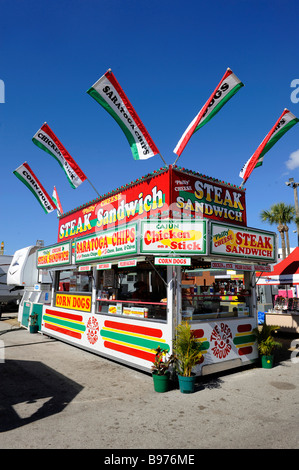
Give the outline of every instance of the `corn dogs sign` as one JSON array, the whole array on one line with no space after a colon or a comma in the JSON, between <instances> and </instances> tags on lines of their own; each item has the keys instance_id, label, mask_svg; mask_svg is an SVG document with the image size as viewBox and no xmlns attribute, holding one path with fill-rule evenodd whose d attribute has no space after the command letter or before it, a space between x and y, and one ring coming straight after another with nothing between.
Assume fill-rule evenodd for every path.
<instances>
[{"instance_id":1,"label":"corn dogs sign","mask_svg":"<svg viewBox=\"0 0 299 470\"><path fill-rule=\"evenodd\" d=\"M223 225L224 224L211 223L211 243L210 250L211 254L234 257L238 257L264 260L270 262L275 262L276 260L275 234L271 232L263 232L249 229Z\"/></svg>"},{"instance_id":2,"label":"corn dogs sign","mask_svg":"<svg viewBox=\"0 0 299 470\"><path fill-rule=\"evenodd\" d=\"M56 295L55 306L65 308L82 311L89 312L91 311L91 296L81 295L62 293L57 293Z\"/></svg>"}]
</instances>

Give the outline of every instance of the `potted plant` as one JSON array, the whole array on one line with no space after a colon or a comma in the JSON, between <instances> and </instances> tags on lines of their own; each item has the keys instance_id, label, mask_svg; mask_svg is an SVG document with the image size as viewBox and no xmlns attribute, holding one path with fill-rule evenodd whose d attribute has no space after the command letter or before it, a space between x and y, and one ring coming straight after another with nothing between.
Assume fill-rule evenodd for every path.
<instances>
[{"instance_id":1,"label":"potted plant","mask_svg":"<svg viewBox=\"0 0 299 470\"><path fill-rule=\"evenodd\" d=\"M152 375L154 383L154 391L162 393L168 391L170 374L169 368L174 361L173 355L169 355L168 351L158 346L155 351L155 359L152 366L151 371L152 369Z\"/></svg>"},{"instance_id":2,"label":"potted plant","mask_svg":"<svg viewBox=\"0 0 299 470\"><path fill-rule=\"evenodd\" d=\"M194 389L196 377L192 371L193 367L201 362L202 356L201 347L202 349L201 341L197 338L195 336L188 321L180 323L176 329L176 336L174 342L174 353L176 368L178 376L180 389L181 393L192 393Z\"/></svg>"},{"instance_id":3,"label":"potted plant","mask_svg":"<svg viewBox=\"0 0 299 470\"><path fill-rule=\"evenodd\" d=\"M29 329L30 333L37 333L38 331L38 314L33 314L29 316Z\"/></svg>"},{"instance_id":4,"label":"potted plant","mask_svg":"<svg viewBox=\"0 0 299 470\"><path fill-rule=\"evenodd\" d=\"M254 328L253 332L257 338L258 348L261 358L261 363L263 368L273 368L274 350L282 346L280 342L275 341L272 335L273 330L278 330L279 326L267 325L264 322L262 328Z\"/></svg>"}]
</instances>

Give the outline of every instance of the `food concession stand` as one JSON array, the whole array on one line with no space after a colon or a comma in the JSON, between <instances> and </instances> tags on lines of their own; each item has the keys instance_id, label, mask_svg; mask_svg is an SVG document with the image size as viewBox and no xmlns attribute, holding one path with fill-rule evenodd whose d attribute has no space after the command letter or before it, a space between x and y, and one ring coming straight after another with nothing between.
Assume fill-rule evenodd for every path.
<instances>
[{"instance_id":1,"label":"food concession stand","mask_svg":"<svg viewBox=\"0 0 299 470\"><path fill-rule=\"evenodd\" d=\"M171 164L71 211L59 217L58 239L56 245L38 250L37 265L39 269L51 269L54 274L51 305L44 305L41 329L43 333L105 357L149 372L158 346L171 351L176 326L183 320L190 321L193 330L202 343L203 359L195 370L198 376L247 364L257 359L258 353L252 329L257 326L255 271L265 271L270 264L276 262L277 245L275 233L247 227L245 196L244 189Z\"/></svg>"},{"instance_id":2,"label":"food concession stand","mask_svg":"<svg viewBox=\"0 0 299 470\"><path fill-rule=\"evenodd\" d=\"M266 324L279 327L280 331L290 333L299 333L299 247L296 247L287 257L274 266L272 272L260 272L257 278L257 286L277 286L278 295L274 298L274 305L265 312L265 322Z\"/></svg>"}]
</instances>

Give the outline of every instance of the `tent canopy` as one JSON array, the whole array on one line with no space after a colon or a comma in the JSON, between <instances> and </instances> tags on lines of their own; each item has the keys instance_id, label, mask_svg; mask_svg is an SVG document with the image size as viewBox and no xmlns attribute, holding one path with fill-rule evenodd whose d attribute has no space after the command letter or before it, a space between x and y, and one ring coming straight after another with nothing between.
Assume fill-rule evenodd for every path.
<instances>
[{"instance_id":1,"label":"tent canopy","mask_svg":"<svg viewBox=\"0 0 299 470\"><path fill-rule=\"evenodd\" d=\"M274 266L274 270L270 272L263 272L259 278L257 284L260 285L273 284L271 285L290 284L299 284L299 246L291 252L289 256Z\"/></svg>"}]
</instances>

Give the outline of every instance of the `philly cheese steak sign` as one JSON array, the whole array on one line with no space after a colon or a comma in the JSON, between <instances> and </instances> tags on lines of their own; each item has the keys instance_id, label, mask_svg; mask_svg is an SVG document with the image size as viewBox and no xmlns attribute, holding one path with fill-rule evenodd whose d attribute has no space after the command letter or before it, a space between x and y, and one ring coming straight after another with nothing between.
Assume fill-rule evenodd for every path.
<instances>
[{"instance_id":1,"label":"philly cheese steak sign","mask_svg":"<svg viewBox=\"0 0 299 470\"><path fill-rule=\"evenodd\" d=\"M211 246L210 248L211 254L222 256L239 257L243 258L264 260L267 262L276 262L276 255L275 234L271 232L264 232L251 229L230 226L222 224L212 223L211 226Z\"/></svg>"},{"instance_id":2,"label":"philly cheese steak sign","mask_svg":"<svg viewBox=\"0 0 299 470\"><path fill-rule=\"evenodd\" d=\"M197 218L207 218L239 225L246 226L246 214L245 191L240 188L235 187L219 181L203 177L199 177L173 170L173 183L172 192L173 208L181 211L181 213Z\"/></svg>"},{"instance_id":3,"label":"philly cheese steak sign","mask_svg":"<svg viewBox=\"0 0 299 470\"><path fill-rule=\"evenodd\" d=\"M71 260L71 251L70 242L59 244L52 246L48 247L38 250L37 255L37 267L41 269L41 268L56 267L54 266L66 265L70 264Z\"/></svg>"}]
</instances>

